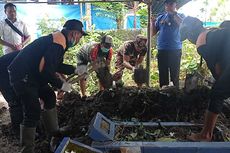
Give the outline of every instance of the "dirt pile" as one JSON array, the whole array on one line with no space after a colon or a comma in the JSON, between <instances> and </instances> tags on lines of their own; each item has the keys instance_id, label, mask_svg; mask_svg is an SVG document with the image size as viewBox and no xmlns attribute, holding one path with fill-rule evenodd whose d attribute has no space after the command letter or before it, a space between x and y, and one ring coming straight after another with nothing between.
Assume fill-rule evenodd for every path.
<instances>
[{"instance_id":1,"label":"dirt pile","mask_svg":"<svg viewBox=\"0 0 230 153\"><path fill-rule=\"evenodd\" d=\"M178 91L173 88L169 88L162 91L151 89L153 88L145 88L139 89L135 87L127 87L116 90L111 89L100 92L93 96L87 97L86 99L82 99L79 94L73 93L66 94L63 101L57 106L58 112L59 124L65 132L65 136L69 136L73 138L76 138L83 143L90 144L90 139L86 134L91 120L97 112L99 112L111 119L117 120L128 121L138 120L139 121L160 121L165 122L174 121L186 121L190 122L203 123L203 116L209 102L210 90L206 87L200 87L194 90L190 93L185 93L181 90ZM1 139L0 148L5 148L7 143L8 150L6 147L3 152L10 152L14 149L18 151L19 145L10 140L12 139L7 132L6 127L1 124L0 141ZM230 111L230 103L226 103L223 112L218 121L218 125L223 129L227 131L226 134L230 137L229 125ZM48 148L49 144L45 137L44 130L36 141L36 153L50 152ZM0 112L2 119L5 113ZM8 145L9 142L13 144ZM9 121L9 115L7 120Z\"/></svg>"},{"instance_id":2,"label":"dirt pile","mask_svg":"<svg viewBox=\"0 0 230 153\"><path fill-rule=\"evenodd\" d=\"M87 130L88 130L88 126L91 120L96 113L99 112L110 118L114 118L117 120L129 120L129 121L133 119L141 121L155 121L159 120L164 121L186 121L190 122L194 121L202 123L203 115L208 104L210 90L205 87L201 87L195 90L188 94L186 94L180 90L180 91L173 89L169 89L162 91L158 91L151 88L145 88L139 89L135 87L128 87L117 90L107 90L100 92L94 96L89 97L84 100L80 99L80 95L71 93L66 95L62 103L58 107L59 122L61 127L68 126L68 130L71 130L70 136L84 137Z\"/></svg>"}]
</instances>

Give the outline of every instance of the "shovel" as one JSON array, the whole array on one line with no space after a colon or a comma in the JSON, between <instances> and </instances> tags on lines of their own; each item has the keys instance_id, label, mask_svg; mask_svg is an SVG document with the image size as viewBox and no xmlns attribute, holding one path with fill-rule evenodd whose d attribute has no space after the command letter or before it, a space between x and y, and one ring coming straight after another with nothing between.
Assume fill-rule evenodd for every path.
<instances>
[{"instance_id":1,"label":"shovel","mask_svg":"<svg viewBox=\"0 0 230 153\"><path fill-rule=\"evenodd\" d=\"M105 61L106 60L97 60L93 62L88 65L87 64L87 69L88 69L87 73L84 73L80 75L76 75L78 76L76 77L75 78L76 74L73 74L69 76L66 80L67 81L72 84L73 84L79 81L83 78L84 78L89 74L90 74L94 71L98 71L98 69L106 66Z\"/></svg>"},{"instance_id":2,"label":"shovel","mask_svg":"<svg viewBox=\"0 0 230 153\"><path fill-rule=\"evenodd\" d=\"M106 66L104 67L100 67L96 70L97 76L98 77L101 84L105 89L108 89L112 87L113 83L113 76L110 72L109 68Z\"/></svg>"},{"instance_id":3,"label":"shovel","mask_svg":"<svg viewBox=\"0 0 230 153\"><path fill-rule=\"evenodd\" d=\"M142 67L144 66L140 65L139 68L135 69L134 71L133 80L134 80L136 84L140 84L147 83L147 70Z\"/></svg>"}]
</instances>

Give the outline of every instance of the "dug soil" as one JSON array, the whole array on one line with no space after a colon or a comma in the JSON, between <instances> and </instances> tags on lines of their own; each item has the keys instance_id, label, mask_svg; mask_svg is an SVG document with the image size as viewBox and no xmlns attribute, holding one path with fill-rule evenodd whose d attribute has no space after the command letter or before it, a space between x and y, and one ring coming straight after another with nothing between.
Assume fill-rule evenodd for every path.
<instances>
[{"instance_id":1,"label":"dug soil","mask_svg":"<svg viewBox=\"0 0 230 153\"><path fill-rule=\"evenodd\" d=\"M145 88L139 89L135 87L127 87L116 90L112 89L100 92L95 95L82 99L78 93L73 93L65 94L63 101L58 104L58 115L60 127L64 127L64 135L74 138L83 143L90 144L91 140L87 135L88 127L90 122L96 113L100 112L104 115L112 120L121 121L141 121L145 122L149 121L172 122L186 122L203 123L204 112L208 105L210 94L210 89L206 87L200 87L188 93L184 93L183 90L176 90L173 88L169 88L161 91L150 88ZM6 127L5 122L1 122L0 141L0 153L16 151L19 147L17 141L7 132ZM218 121L217 126L224 131L223 137L225 141L229 141L230 134L229 130L230 126L230 103L226 102L224 106L223 112L220 116ZM41 134L36 138L36 153L48 153L48 142L44 136L44 132L37 132ZM177 132L175 135L180 139L186 135L186 132L197 132L197 127L183 130L185 132ZM5 110L0 112L0 118L2 119L8 111ZM123 135L129 135L130 130L127 130L127 133L123 133ZM163 138L166 136L161 133L161 137ZM7 146L9 150L5 149L1 149ZM124 137L122 138L118 137L121 139L129 140ZM173 134L167 130L167 134ZM181 131L178 129L174 129L174 131ZM131 134L131 137L136 135ZM154 133L152 130L150 134ZM181 135L177 134L181 133Z\"/></svg>"}]
</instances>

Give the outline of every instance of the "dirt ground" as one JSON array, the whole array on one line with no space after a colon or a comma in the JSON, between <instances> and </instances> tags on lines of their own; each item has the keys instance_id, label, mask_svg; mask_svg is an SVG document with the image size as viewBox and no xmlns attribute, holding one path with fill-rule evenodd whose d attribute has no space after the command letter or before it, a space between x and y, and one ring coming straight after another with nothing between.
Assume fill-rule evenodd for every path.
<instances>
[{"instance_id":1,"label":"dirt ground","mask_svg":"<svg viewBox=\"0 0 230 153\"><path fill-rule=\"evenodd\" d=\"M139 89L135 87L128 87L117 90L111 89L100 92L83 100L78 93L69 93L64 96L64 100L57 105L59 122L60 127L66 131L60 137L60 141L64 135L73 138L77 138L77 140L87 144L91 143L90 139L87 135L88 127L91 120L97 112L99 112L111 119L117 120L128 121L136 120L137 121L155 121L170 122L183 121L188 122L203 123L203 116L208 104L210 92L210 89L206 87L200 87L189 93L184 93L182 89L178 91L172 88L169 88L161 91L148 88ZM19 152L19 145L17 139L10 135L9 130L9 117L8 110L4 107L0 109L0 117L1 121L0 128L0 153L8 153ZM219 127L224 131L225 141L229 141L230 134L229 130L230 126L230 102L226 103L217 125ZM49 153L48 148L48 141L45 139L44 132L40 132L39 136L36 140L36 153Z\"/></svg>"}]
</instances>

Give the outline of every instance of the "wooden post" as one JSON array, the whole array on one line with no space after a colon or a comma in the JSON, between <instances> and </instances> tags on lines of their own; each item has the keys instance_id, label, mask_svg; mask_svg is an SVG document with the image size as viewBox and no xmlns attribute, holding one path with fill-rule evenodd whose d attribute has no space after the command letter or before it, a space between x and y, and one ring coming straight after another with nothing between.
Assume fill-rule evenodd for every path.
<instances>
[{"instance_id":1,"label":"wooden post","mask_svg":"<svg viewBox=\"0 0 230 153\"><path fill-rule=\"evenodd\" d=\"M148 20L147 35L148 40L147 47L147 57L146 61L147 59L146 63L147 77L147 86L149 87L151 83L150 82L150 70L151 66L150 68L151 64L150 66L151 62L151 36L152 26L151 22L152 6L152 2L153 1L149 0L147 4L148 4Z\"/></svg>"}]
</instances>

